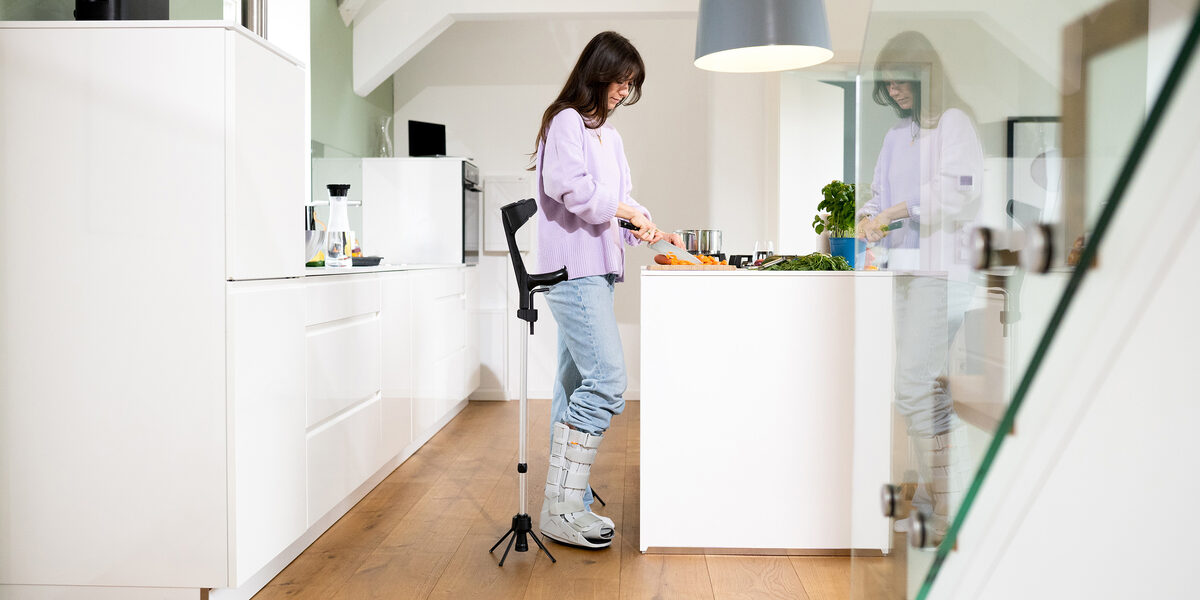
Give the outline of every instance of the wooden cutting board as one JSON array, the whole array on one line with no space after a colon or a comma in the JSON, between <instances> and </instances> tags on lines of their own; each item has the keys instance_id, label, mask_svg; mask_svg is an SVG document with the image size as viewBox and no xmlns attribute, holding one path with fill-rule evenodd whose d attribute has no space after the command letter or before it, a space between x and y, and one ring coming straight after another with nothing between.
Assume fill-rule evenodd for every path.
<instances>
[{"instance_id":1,"label":"wooden cutting board","mask_svg":"<svg viewBox=\"0 0 1200 600\"><path fill-rule=\"evenodd\" d=\"M664 265L655 264L646 266L648 270L690 271L732 271L737 270L737 267L730 265Z\"/></svg>"}]
</instances>

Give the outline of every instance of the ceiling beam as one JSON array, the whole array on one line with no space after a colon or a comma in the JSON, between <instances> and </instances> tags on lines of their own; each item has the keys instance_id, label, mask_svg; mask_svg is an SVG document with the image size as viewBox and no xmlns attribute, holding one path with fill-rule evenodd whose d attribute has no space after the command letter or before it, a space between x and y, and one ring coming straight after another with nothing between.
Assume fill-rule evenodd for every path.
<instances>
[{"instance_id":1,"label":"ceiling beam","mask_svg":"<svg viewBox=\"0 0 1200 600\"><path fill-rule=\"evenodd\" d=\"M367 0L341 0L342 4L356 3L353 37L353 86L356 93L363 96L371 92L453 24L458 21L570 17L577 18L597 17L614 18L644 17L655 18L696 14L699 0L610 0L601 7L595 3L572 0L509 0L502 2L492 0L375 0L364 10Z\"/></svg>"}]
</instances>

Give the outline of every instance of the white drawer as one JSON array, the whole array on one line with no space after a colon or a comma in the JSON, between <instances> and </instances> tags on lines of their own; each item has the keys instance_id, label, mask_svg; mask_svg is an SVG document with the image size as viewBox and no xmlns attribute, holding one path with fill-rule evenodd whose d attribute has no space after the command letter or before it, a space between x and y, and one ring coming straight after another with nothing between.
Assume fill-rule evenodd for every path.
<instances>
[{"instance_id":1,"label":"white drawer","mask_svg":"<svg viewBox=\"0 0 1200 600\"><path fill-rule=\"evenodd\" d=\"M382 398L383 438L383 448L385 460L390 460L400 454L400 452L412 442L413 436L412 398L407 396L398 396L392 397L386 396Z\"/></svg>"},{"instance_id":2,"label":"white drawer","mask_svg":"<svg viewBox=\"0 0 1200 600\"><path fill-rule=\"evenodd\" d=\"M369 315L307 328L306 333L307 396L306 427L311 427L337 413L378 393L381 387L381 341L380 318L376 313Z\"/></svg>"},{"instance_id":3,"label":"white drawer","mask_svg":"<svg viewBox=\"0 0 1200 600\"><path fill-rule=\"evenodd\" d=\"M351 278L334 276L315 278L328 281L306 282L306 325L313 325L380 311L380 283L378 278L358 276Z\"/></svg>"},{"instance_id":4,"label":"white drawer","mask_svg":"<svg viewBox=\"0 0 1200 600\"><path fill-rule=\"evenodd\" d=\"M466 313L463 299L454 296L439 299L429 305L424 314L418 314L416 327L418 346L413 349L414 353L423 353L431 361L441 359L452 353L466 347Z\"/></svg>"},{"instance_id":5,"label":"white drawer","mask_svg":"<svg viewBox=\"0 0 1200 600\"><path fill-rule=\"evenodd\" d=\"M412 403L412 426L414 439L419 438L429 430L442 414L439 409L445 404L441 399L449 394L449 380L442 371L438 369L440 362L430 363L429 367L418 376L417 385L414 390L414 395Z\"/></svg>"},{"instance_id":6,"label":"white drawer","mask_svg":"<svg viewBox=\"0 0 1200 600\"><path fill-rule=\"evenodd\" d=\"M463 268L447 268L443 269L432 269L422 272L414 291L418 296L426 298L442 298L448 296L459 296L465 292L464 272Z\"/></svg>"},{"instance_id":7,"label":"white drawer","mask_svg":"<svg viewBox=\"0 0 1200 600\"><path fill-rule=\"evenodd\" d=\"M465 364L466 348L461 348L437 362L434 369L440 379L447 382L446 394L439 398L438 417L444 416L454 405L467 397L468 393L466 389L467 385Z\"/></svg>"},{"instance_id":8,"label":"white drawer","mask_svg":"<svg viewBox=\"0 0 1200 600\"><path fill-rule=\"evenodd\" d=\"M308 525L310 526L343 500L383 465L381 425L382 421L381 400L377 397L352 411L310 433L307 439L307 469Z\"/></svg>"}]
</instances>

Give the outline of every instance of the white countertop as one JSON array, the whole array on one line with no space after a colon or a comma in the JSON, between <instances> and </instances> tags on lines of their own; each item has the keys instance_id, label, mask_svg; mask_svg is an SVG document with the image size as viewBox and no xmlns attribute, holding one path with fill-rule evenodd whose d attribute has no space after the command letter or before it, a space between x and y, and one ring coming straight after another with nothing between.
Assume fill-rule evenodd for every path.
<instances>
[{"instance_id":1,"label":"white countertop","mask_svg":"<svg viewBox=\"0 0 1200 600\"><path fill-rule=\"evenodd\" d=\"M892 276L900 273L889 271L767 271L740 269L734 270L651 270L643 266L640 273L644 276L681 276L754 277L800 276L811 277L869 277Z\"/></svg>"},{"instance_id":2,"label":"white countertop","mask_svg":"<svg viewBox=\"0 0 1200 600\"><path fill-rule=\"evenodd\" d=\"M304 276L345 275L384 272L453 268L476 265L470 264L402 264L398 265L386 264L382 264L375 266L345 267L306 267Z\"/></svg>"},{"instance_id":3,"label":"white countertop","mask_svg":"<svg viewBox=\"0 0 1200 600\"><path fill-rule=\"evenodd\" d=\"M732 270L650 270L645 266L640 267L642 276L651 276L655 277L664 276L670 277L689 276L718 277L833 277L904 277L943 278L947 277L947 272L921 271L898 271L880 270L864 271L860 270L850 271L767 271L742 269Z\"/></svg>"}]
</instances>

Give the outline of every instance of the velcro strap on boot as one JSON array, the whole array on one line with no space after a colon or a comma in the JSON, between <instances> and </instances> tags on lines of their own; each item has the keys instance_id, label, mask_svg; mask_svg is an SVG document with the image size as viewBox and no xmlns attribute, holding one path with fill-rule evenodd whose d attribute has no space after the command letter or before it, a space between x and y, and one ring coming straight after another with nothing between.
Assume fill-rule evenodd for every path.
<instances>
[{"instance_id":1,"label":"velcro strap on boot","mask_svg":"<svg viewBox=\"0 0 1200 600\"><path fill-rule=\"evenodd\" d=\"M594 462L597 451L593 448L589 448L573 445L569 445L565 452L565 457L568 461L583 464L590 465Z\"/></svg>"},{"instance_id":2,"label":"velcro strap on boot","mask_svg":"<svg viewBox=\"0 0 1200 600\"><path fill-rule=\"evenodd\" d=\"M587 531L597 525L604 523L596 516L590 512L584 512L572 515L570 522L572 527L581 533Z\"/></svg>"},{"instance_id":3,"label":"velcro strap on boot","mask_svg":"<svg viewBox=\"0 0 1200 600\"><path fill-rule=\"evenodd\" d=\"M552 443L565 444L569 437L571 431L565 423L557 422L553 424L552 431Z\"/></svg>"},{"instance_id":4,"label":"velcro strap on boot","mask_svg":"<svg viewBox=\"0 0 1200 600\"><path fill-rule=\"evenodd\" d=\"M565 500L550 503L548 507L548 512L553 515L560 515L581 512L586 510L584 503L580 500Z\"/></svg>"},{"instance_id":5,"label":"velcro strap on boot","mask_svg":"<svg viewBox=\"0 0 1200 600\"><path fill-rule=\"evenodd\" d=\"M562 485L567 488L578 489L584 489L588 486L589 474L589 470L583 470L579 471L568 471L565 479Z\"/></svg>"},{"instance_id":6,"label":"velcro strap on boot","mask_svg":"<svg viewBox=\"0 0 1200 600\"><path fill-rule=\"evenodd\" d=\"M569 430L567 439L567 443L572 446L577 445L586 448L593 449L597 449L600 445L603 439L603 435L588 434L577 430Z\"/></svg>"},{"instance_id":7,"label":"velcro strap on boot","mask_svg":"<svg viewBox=\"0 0 1200 600\"><path fill-rule=\"evenodd\" d=\"M552 465L548 469L547 474L546 483L552 485L559 485L562 483L564 468Z\"/></svg>"}]
</instances>

